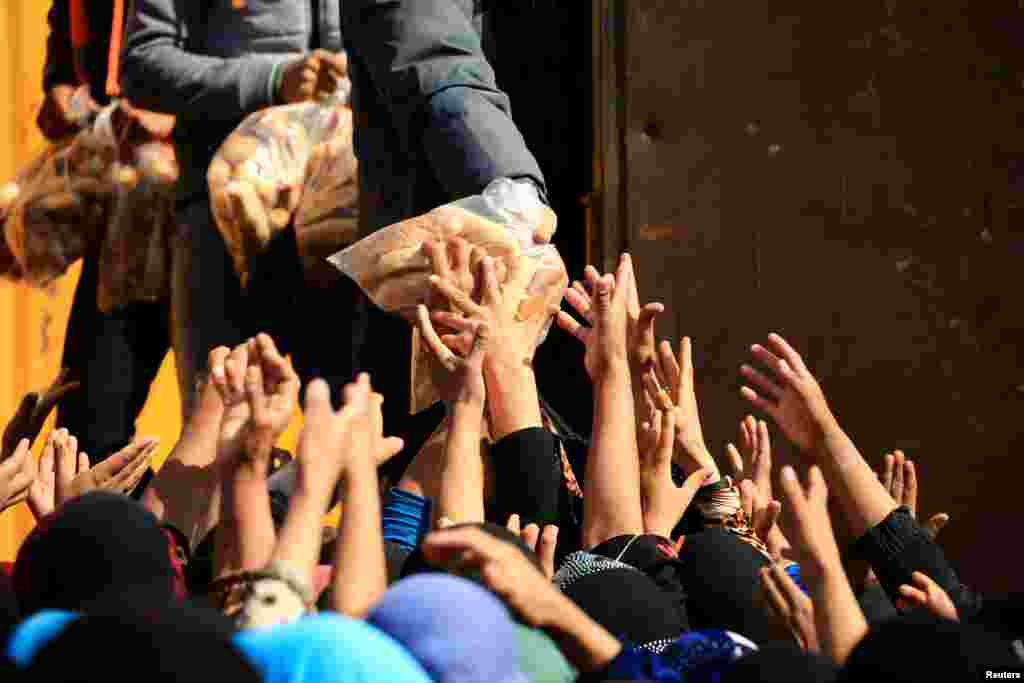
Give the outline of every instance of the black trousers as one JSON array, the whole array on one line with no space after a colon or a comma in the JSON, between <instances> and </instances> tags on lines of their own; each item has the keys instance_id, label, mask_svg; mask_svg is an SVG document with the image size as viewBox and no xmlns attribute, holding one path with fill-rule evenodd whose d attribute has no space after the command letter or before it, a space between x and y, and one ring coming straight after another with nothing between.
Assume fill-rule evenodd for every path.
<instances>
[{"instance_id":1,"label":"black trousers","mask_svg":"<svg viewBox=\"0 0 1024 683\"><path fill-rule=\"evenodd\" d=\"M145 404L150 387L169 348L169 308L166 302L137 304L106 315L97 308L98 256L90 253L84 260L67 327L62 363L81 383L81 387L64 398L58 410L57 425L68 429L78 440L80 450L88 453L93 463L104 459L129 443L135 432L135 420Z\"/></svg>"}]
</instances>

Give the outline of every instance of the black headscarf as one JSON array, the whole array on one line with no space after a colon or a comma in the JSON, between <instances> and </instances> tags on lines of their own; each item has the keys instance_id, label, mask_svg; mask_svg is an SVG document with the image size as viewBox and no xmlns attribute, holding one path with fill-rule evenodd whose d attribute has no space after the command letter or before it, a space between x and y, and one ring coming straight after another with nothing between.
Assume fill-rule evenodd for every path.
<instances>
[{"instance_id":1,"label":"black headscarf","mask_svg":"<svg viewBox=\"0 0 1024 683\"><path fill-rule=\"evenodd\" d=\"M985 680L985 671L1020 670L1022 664L1007 641L979 627L920 615L891 620L873 629L853 651L837 679L842 682L863 681L885 681L889 683L909 683L938 681L964 681Z\"/></svg>"},{"instance_id":2,"label":"black headscarf","mask_svg":"<svg viewBox=\"0 0 1024 683\"><path fill-rule=\"evenodd\" d=\"M24 673L29 680L91 683L117 677L137 668L138 661L143 663L146 680L156 683L170 682L221 681L235 683L258 682L260 677L248 660L231 645L230 634L183 606L168 606L164 609L142 610L130 613L90 614L74 621L37 653Z\"/></svg>"},{"instance_id":3,"label":"black headscarf","mask_svg":"<svg viewBox=\"0 0 1024 683\"><path fill-rule=\"evenodd\" d=\"M182 592L172 559L171 543L156 517L138 503L125 496L96 491L86 494L67 503L49 516L43 519L19 550L13 573L13 581L23 615L30 615L45 608L76 610L110 592L131 588L137 592L143 590L157 601L165 602Z\"/></svg>"}]
</instances>

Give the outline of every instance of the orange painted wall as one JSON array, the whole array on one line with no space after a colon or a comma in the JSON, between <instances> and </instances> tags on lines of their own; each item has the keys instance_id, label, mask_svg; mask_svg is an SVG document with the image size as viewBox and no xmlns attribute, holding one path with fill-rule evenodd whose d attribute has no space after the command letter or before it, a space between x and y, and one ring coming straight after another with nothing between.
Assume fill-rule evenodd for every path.
<instances>
[{"instance_id":1,"label":"orange painted wall","mask_svg":"<svg viewBox=\"0 0 1024 683\"><path fill-rule=\"evenodd\" d=\"M0 280L0 423L5 423L24 393L46 386L58 371L66 324L79 269L77 265L48 293L32 290L22 285ZM41 79L47 33L46 17L51 0L7 0L0 9L0 182L4 182L45 145L33 122L42 98ZM162 462L174 444L181 427L179 397L172 354L168 354L137 426L139 435L155 436L162 440L157 462ZM33 518L24 504L0 514L0 561L12 560L21 541L32 528ZM298 416L280 444L291 450L294 446L300 420Z\"/></svg>"}]
</instances>

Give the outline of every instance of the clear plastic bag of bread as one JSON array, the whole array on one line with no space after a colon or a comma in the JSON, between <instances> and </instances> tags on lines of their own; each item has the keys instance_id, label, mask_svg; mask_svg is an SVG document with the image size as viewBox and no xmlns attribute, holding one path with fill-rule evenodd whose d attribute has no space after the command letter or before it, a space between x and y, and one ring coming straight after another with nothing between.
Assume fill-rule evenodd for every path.
<instances>
[{"instance_id":1,"label":"clear plastic bag of bread","mask_svg":"<svg viewBox=\"0 0 1024 683\"><path fill-rule=\"evenodd\" d=\"M423 245L428 242L446 241L457 235L495 259L501 285L511 259L520 259L520 266L529 273L528 284L519 305L519 316L525 319L547 314L552 304L560 302L568 282L565 264L550 240L556 228L556 215L540 199L533 183L500 178L491 183L482 193L437 208L427 213L381 229L331 257L329 261L357 284L378 307L414 323L417 306L421 303L435 309L438 303L428 279L434 270ZM432 354L414 342L412 404L413 413L424 409L439 400L432 378ZM551 323L550 318L542 331L538 344L543 342Z\"/></svg>"},{"instance_id":2,"label":"clear plastic bag of bread","mask_svg":"<svg viewBox=\"0 0 1024 683\"><path fill-rule=\"evenodd\" d=\"M101 239L111 206L113 186L110 173L116 154L116 146L110 123L111 106L101 111L90 125L68 140L52 145L43 151L10 182L0 189L0 212L5 213L3 224L5 243L16 262L20 275L33 285L46 285L61 275Z\"/></svg>"},{"instance_id":3,"label":"clear plastic bag of bread","mask_svg":"<svg viewBox=\"0 0 1024 683\"><path fill-rule=\"evenodd\" d=\"M173 146L168 141L154 140L130 147L124 151L131 156L130 163L118 162L112 168L115 197L111 216L99 255L99 278L97 290L97 307L105 313L136 303L161 301L169 292L170 266L169 241L174 229L174 191L179 171Z\"/></svg>"},{"instance_id":4,"label":"clear plastic bag of bread","mask_svg":"<svg viewBox=\"0 0 1024 683\"><path fill-rule=\"evenodd\" d=\"M247 280L248 261L267 246L273 236L294 221L300 254L305 258L308 251L324 251L323 242L335 247L319 255L321 260L342 245L351 243L356 237L355 211L356 169L352 143L352 113L348 103L351 86L346 78L338 89L315 101L272 107L250 115L223 143L210 165L207 178L215 222L231 253L234 265L243 283Z\"/></svg>"}]
</instances>

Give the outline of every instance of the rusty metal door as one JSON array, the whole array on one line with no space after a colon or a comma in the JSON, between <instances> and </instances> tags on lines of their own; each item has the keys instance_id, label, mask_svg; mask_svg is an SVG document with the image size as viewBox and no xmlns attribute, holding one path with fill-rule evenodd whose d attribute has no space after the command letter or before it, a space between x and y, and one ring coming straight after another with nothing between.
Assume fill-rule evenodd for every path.
<instances>
[{"instance_id":1,"label":"rusty metal door","mask_svg":"<svg viewBox=\"0 0 1024 683\"><path fill-rule=\"evenodd\" d=\"M1024 178L1024 68L1019 40L1024 14L1017 1L927 3L921 0L824 3L801 0L755 3L726 0L596 0L594 45L596 182L591 240L592 257L608 266L624 246L636 256L643 297L669 306L658 333L668 338L693 337L699 395L708 443L719 456L747 408L738 396L738 371L750 344L777 330L796 344L821 382L840 421L868 459L877 464L886 450L901 448L919 463L922 514L947 510L954 520L939 539L967 581L986 589L1022 588L1016 537L1022 519L1019 484L1024 474L1024 311L1018 285L1024 246L1016 204Z\"/></svg>"}]
</instances>

